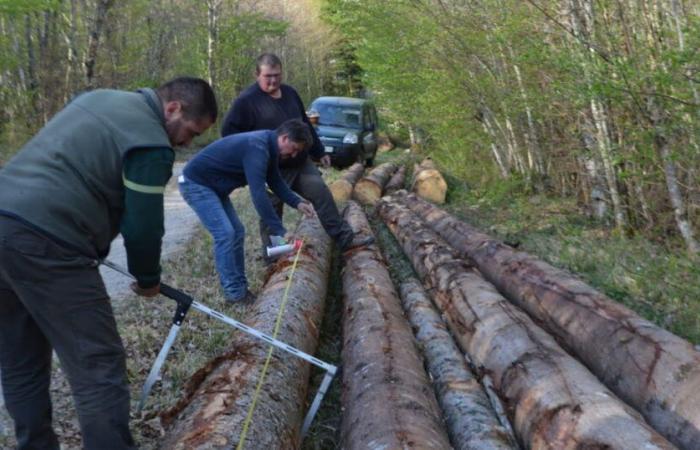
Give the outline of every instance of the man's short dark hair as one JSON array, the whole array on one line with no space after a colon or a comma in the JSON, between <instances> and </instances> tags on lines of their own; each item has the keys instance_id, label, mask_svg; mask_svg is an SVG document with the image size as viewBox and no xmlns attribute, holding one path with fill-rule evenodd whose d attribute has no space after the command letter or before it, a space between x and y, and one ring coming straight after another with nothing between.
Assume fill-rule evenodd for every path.
<instances>
[{"instance_id":1,"label":"man's short dark hair","mask_svg":"<svg viewBox=\"0 0 700 450\"><path fill-rule=\"evenodd\" d=\"M277 136L287 135L289 140L301 144L304 149L308 149L313 143L313 138L308 125L300 119L291 119L282 123L276 130Z\"/></svg>"},{"instance_id":2,"label":"man's short dark hair","mask_svg":"<svg viewBox=\"0 0 700 450\"><path fill-rule=\"evenodd\" d=\"M256 74L260 73L261 66L265 65L271 67L282 67L282 63L279 57L272 53L262 53L256 60Z\"/></svg>"},{"instance_id":3,"label":"man's short dark hair","mask_svg":"<svg viewBox=\"0 0 700 450\"><path fill-rule=\"evenodd\" d=\"M157 89L158 96L165 102L174 101L179 101L182 103L183 113L186 119L198 121L206 117L210 118L212 123L216 121L218 113L218 107L215 95L210 85L203 79L192 77L179 77L169 81L162 85Z\"/></svg>"}]
</instances>

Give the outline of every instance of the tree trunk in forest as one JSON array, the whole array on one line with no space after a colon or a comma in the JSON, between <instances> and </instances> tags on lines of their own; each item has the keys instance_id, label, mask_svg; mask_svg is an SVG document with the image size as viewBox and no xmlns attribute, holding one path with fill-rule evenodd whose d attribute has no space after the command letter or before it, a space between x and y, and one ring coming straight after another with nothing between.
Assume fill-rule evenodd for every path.
<instances>
[{"instance_id":1,"label":"tree trunk in forest","mask_svg":"<svg viewBox=\"0 0 700 450\"><path fill-rule=\"evenodd\" d=\"M95 67L100 38L107 14L112 5L114 0L97 0L94 19L92 27L89 31L89 36L86 57L84 62L86 81L86 87L90 89L94 88Z\"/></svg>"},{"instance_id":2,"label":"tree trunk in forest","mask_svg":"<svg viewBox=\"0 0 700 450\"><path fill-rule=\"evenodd\" d=\"M208 81L212 88L215 88L216 84L215 49L218 37L218 22L219 10L222 0L207 0L208 37L207 46L207 59Z\"/></svg>"},{"instance_id":3,"label":"tree trunk in forest","mask_svg":"<svg viewBox=\"0 0 700 450\"><path fill-rule=\"evenodd\" d=\"M412 332L403 314L398 296L383 259L376 246L372 245L344 253L346 264L343 271L343 382L341 438L342 448L352 450L390 448L451 449L450 443L441 420L441 413L414 341ZM366 217L357 203L351 201L344 217L355 231L365 235L372 233Z\"/></svg>"},{"instance_id":4,"label":"tree trunk in forest","mask_svg":"<svg viewBox=\"0 0 700 450\"><path fill-rule=\"evenodd\" d=\"M365 169L364 165L361 163L355 163L347 169L341 178L333 182L329 187L334 199L338 203L345 202L351 198L354 186L363 174Z\"/></svg>"},{"instance_id":5,"label":"tree trunk in forest","mask_svg":"<svg viewBox=\"0 0 700 450\"><path fill-rule=\"evenodd\" d=\"M397 165L393 163L389 162L380 165L371 170L368 174L359 180L354 187L353 197L364 205L373 205L381 196L384 188L391 176L397 169Z\"/></svg>"},{"instance_id":6,"label":"tree trunk in forest","mask_svg":"<svg viewBox=\"0 0 700 450\"><path fill-rule=\"evenodd\" d=\"M65 68L63 102L67 103L70 98L72 90L72 75L77 57L76 42L75 35L76 37L76 0L70 0L70 14L68 17L68 31L64 35L64 39L66 43L67 51Z\"/></svg>"},{"instance_id":7,"label":"tree trunk in forest","mask_svg":"<svg viewBox=\"0 0 700 450\"><path fill-rule=\"evenodd\" d=\"M447 186L446 182L434 163L431 158L426 158L419 164L414 166L414 171L411 183L411 190L421 197L438 204L444 203L446 198Z\"/></svg>"},{"instance_id":8,"label":"tree trunk in forest","mask_svg":"<svg viewBox=\"0 0 700 450\"><path fill-rule=\"evenodd\" d=\"M562 344L582 361L611 389L625 401L639 410L656 429L681 448L700 449L700 353L688 342L650 323L569 274L495 240L414 195L406 195L400 199L454 247L476 264L480 272L514 303L523 308L559 339Z\"/></svg>"},{"instance_id":9,"label":"tree trunk in forest","mask_svg":"<svg viewBox=\"0 0 700 450\"><path fill-rule=\"evenodd\" d=\"M390 194L396 191L404 188L406 171L406 165L401 165L393 175L387 183L385 187L385 194Z\"/></svg>"},{"instance_id":10,"label":"tree trunk in forest","mask_svg":"<svg viewBox=\"0 0 700 450\"><path fill-rule=\"evenodd\" d=\"M378 203L378 212L402 246L417 272L432 289L435 302L446 317L449 326L458 343L475 364L491 376L495 387L508 406L516 432L526 448L535 450L544 449L556 450L590 448L603 449L670 449L675 448L647 425L638 413L615 397L582 365L562 350L553 338L538 326L523 312L507 301L465 261L458 258L453 250L406 206L395 202L396 198L388 196Z\"/></svg>"},{"instance_id":11,"label":"tree trunk in forest","mask_svg":"<svg viewBox=\"0 0 700 450\"><path fill-rule=\"evenodd\" d=\"M679 231L685 242L688 253L691 257L696 257L700 252L700 247L694 235L693 228L689 220L678 180L676 165L672 156L668 141L662 129L662 113L657 106L653 105L655 100L651 99L652 107L652 119L655 129L654 144L662 159L667 190L671 204L673 208L675 220Z\"/></svg>"},{"instance_id":12,"label":"tree trunk in forest","mask_svg":"<svg viewBox=\"0 0 700 450\"><path fill-rule=\"evenodd\" d=\"M402 302L426 361L426 365L432 377L439 402L441 406L453 446L456 450L477 449L518 449L508 418L504 418L507 428L501 424L476 376L469 370L463 356L457 347L445 324L421 285L412 278L401 284L400 289Z\"/></svg>"},{"instance_id":13,"label":"tree trunk in forest","mask_svg":"<svg viewBox=\"0 0 700 450\"><path fill-rule=\"evenodd\" d=\"M490 136L491 140L490 147L496 164L503 179L507 179L509 175L509 168L505 165L504 158L501 154L503 151L497 143L498 141L496 134L487 117L483 111L478 118L486 134Z\"/></svg>"},{"instance_id":14,"label":"tree trunk in forest","mask_svg":"<svg viewBox=\"0 0 700 450\"><path fill-rule=\"evenodd\" d=\"M167 432L161 447L167 449L192 449L231 448L237 445L241 437L242 427L249 410L268 350L268 345L246 334L236 332L234 342L227 353L213 360L190 378L185 395L173 409L161 415ZM305 411L305 404L310 372L309 363L275 348L246 437L246 448L258 448L286 450L300 448L300 430ZM306 353L313 354L316 349L323 312L330 266L331 242L317 220L307 219L301 222L296 234L304 243L289 290L281 328L276 338ZM273 335L276 320L291 271L294 254L277 261L270 277L255 303L246 324L269 335Z\"/></svg>"}]
</instances>

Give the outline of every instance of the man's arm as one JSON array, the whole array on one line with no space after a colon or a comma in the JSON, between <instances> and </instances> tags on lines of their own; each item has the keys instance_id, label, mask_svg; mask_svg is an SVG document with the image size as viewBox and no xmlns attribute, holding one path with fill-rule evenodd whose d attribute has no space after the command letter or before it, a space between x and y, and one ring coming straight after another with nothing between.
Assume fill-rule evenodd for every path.
<instances>
[{"instance_id":1,"label":"man's arm","mask_svg":"<svg viewBox=\"0 0 700 450\"><path fill-rule=\"evenodd\" d=\"M255 118L253 110L243 98L239 97L233 103L230 109L226 115L222 124L221 135L222 137L243 132L254 131L255 129Z\"/></svg>"},{"instance_id":2,"label":"man's arm","mask_svg":"<svg viewBox=\"0 0 700 450\"><path fill-rule=\"evenodd\" d=\"M269 162L268 150L263 141L255 142L254 147L248 150L243 160L243 165L245 174L249 187L252 201L261 219L270 229L272 234L282 236L286 235L286 230L271 203L266 188L266 179L268 170ZM295 198L290 205L296 208L301 199L293 193L291 193Z\"/></svg>"},{"instance_id":3,"label":"man's arm","mask_svg":"<svg viewBox=\"0 0 700 450\"><path fill-rule=\"evenodd\" d=\"M145 289L157 286L160 281L160 262L162 238L164 234L164 215L163 196L166 184L171 176L175 153L169 148L150 149L136 149L129 152L125 158L123 173L125 188L125 208L121 224L121 231L127 253L127 260L129 271L137 280L138 287Z\"/></svg>"},{"instance_id":4,"label":"man's arm","mask_svg":"<svg viewBox=\"0 0 700 450\"><path fill-rule=\"evenodd\" d=\"M266 181L271 190L285 203L294 208L297 208L298 204L300 203L301 199L296 193L292 191L282 177L279 169L277 159L271 164L269 166L266 175Z\"/></svg>"}]
</instances>

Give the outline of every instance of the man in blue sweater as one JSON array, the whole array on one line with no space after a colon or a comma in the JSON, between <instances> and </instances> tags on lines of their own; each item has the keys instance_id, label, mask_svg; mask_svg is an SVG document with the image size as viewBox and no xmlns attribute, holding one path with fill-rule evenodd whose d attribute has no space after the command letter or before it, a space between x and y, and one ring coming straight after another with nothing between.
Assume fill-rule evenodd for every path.
<instances>
[{"instance_id":1,"label":"man in blue sweater","mask_svg":"<svg viewBox=\"0 0 700 450\"><path fill-rule=\"evenodd\" d=\"M226 301L233 303L250 303L255 299L247 288L247 280L245 275L244 242L245 229L238 218L229 197L234 189L248 185L254 205L262 221L271 231L274 241L281 241L287 233L280 219L273 208L266 191L266 184L284 202L310 217L314 214L313 206L290 190L281 176L278 167L278 162L293 158L313 143L308 126L299 120L289 120L280 125L276 131L264 130L239 134L219 139L202 150L187 164L179 181L180 192L213 237L215 262Z\"/></svg>"},{"instance_id":2,"label":"man in blue sweater","mask_svg":"<svg viewBox=\"0 0 700 450\"><path fill-rule=\"evenodd\" d=\"M222 127L222 136L264 129L274 129L286 120L293 119L301 119L307 126L313 139L312 145L292 158L280 161L280 173L289 186L312 203L325 230L343 251L373 242L374 238L355 234L349 225L341 216L330 192L319 171L310 159L309 155L319 160L327 167L330 163L330 157L325 154L323 147L305 112L304 105L297 92L290 86L282 83L282 65L280 60L275 54L265 53L256 60L256 82L243 91L235 100L225 118ZM269 237L273 232L261 222L261 236L264 246L269 244ZM283 204L274 197L273 204L278 214L282 216Z\"/></svg>"}]
</instances>

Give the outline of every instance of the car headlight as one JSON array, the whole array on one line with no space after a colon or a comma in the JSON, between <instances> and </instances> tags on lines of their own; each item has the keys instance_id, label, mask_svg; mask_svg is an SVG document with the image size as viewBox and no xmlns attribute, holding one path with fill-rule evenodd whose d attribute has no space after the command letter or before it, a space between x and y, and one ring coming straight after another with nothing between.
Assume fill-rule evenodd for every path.
<instances>
[{"instance_id":1,"label":"car headlight","mask_svg":"<svg viewBox=\"0 0 700 450\"><path fill-rule=\"evenodd\" d=\"M348 133L344 136L343 140L343 144L354 144L358 143L358 135L354 133Z\"/></svg>"}]
</instances>

